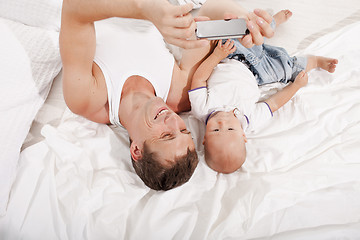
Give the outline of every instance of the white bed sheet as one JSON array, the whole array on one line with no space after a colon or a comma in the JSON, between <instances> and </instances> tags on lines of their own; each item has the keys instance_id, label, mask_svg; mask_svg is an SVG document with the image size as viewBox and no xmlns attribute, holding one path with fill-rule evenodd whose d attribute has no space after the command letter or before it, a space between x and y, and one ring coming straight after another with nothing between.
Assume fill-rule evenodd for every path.
<instances>
[{"instance_id":1,"label":"white bed sheet","mask_svg":"<svg viewBox=\"0 0 360 240\"><path fill-rule=\"evenodd\" d=\"M21 155L18 177L13 188L7 215L0 219L0 239L249 239L262 238L283 239L360 239L360 76L360 48L358 41L360 34L360 22L341 29L316 41L309 46L310 42L319 33L313 32L304 39L289 43L289 52L308 53L337 57L340 61L336 73L332 75L322 71L312 71L307 88L303 88L291 101L276 113L272 122L260 133L249 137L248 159L241 171L228 175L217 174L207 167L203 159L201 141L196 142L201 161L189 183L168 192L157 192L147 189L134 172L129 159L127 135L125 131L93 123L62 109L62 102L48 103L48 108L54 105L60 119L40 112L35 129L40 130L43 136L26 145ZM187 114L183 115L195 138L201 138L203 131L198 122ZM272 88L264 89L264 95L273 92ZM289 22L287 31L292 31Z\"/></svg>"},{"instance_id":2,"label":"white bed sheet","mask_svg":"<svg viewBox=\"0 0 360 240\"><path fill-rule=\"evenodd\" d=\"M5 214L11 188L16 175L18 161L20 154L21 148L33 121L39 110L44 103L51 87L51 84L54 78L61 70L61 61L58 44L59 33L37 27L32 27L24 24L0 17L0 30L1 36L0 53L0 70L1 74L0 79L1 84L0 93L1 100L0 105L0 212L0 216Z\"/></svg>"}]
</instances>

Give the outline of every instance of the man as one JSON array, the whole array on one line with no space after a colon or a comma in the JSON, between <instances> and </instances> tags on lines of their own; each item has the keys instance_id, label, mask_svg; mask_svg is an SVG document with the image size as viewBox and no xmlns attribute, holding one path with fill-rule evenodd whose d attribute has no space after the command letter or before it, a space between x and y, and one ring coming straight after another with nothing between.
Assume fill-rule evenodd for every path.
<instances>
[{"instance_id":1,"label":"man","mask_svg":"<svg viewBox=\"0 0 360 240\"><path fill-rule=\"evenodd\" d=\"M192 74L209 51L209 43L205 40L189 40L194 34L196 23L190 13L191 5L173 6L165 0L64 0L60 36L60 48L63 65L63 91L65 100L71 111L99 123L112 123L126 128L130 138L130 151L135 171L148 187L157 190L166 190L179 186L188 181L196 167L198 161L193 140L184 122L176 113L189 110L190 106L187 93L190 88ZM154 26L144 33L131 32L118 29L109 29L96 38L94 22L111 17L118 17L144 19L152 22ZM253 45L265 33L269 26L267 22L257 25L249 21L250 35L244 39L245 44ZM162 39L190 50L185 50L180 64L176 64L173 57L164 46ZM209 8L205 7L204 13L214 7L210 0ZM245 17L246 12L240 9ZM253 14L253 18L261 18ZM265 16L263 12L258 15Z\"/></svg>"}]
</instances>

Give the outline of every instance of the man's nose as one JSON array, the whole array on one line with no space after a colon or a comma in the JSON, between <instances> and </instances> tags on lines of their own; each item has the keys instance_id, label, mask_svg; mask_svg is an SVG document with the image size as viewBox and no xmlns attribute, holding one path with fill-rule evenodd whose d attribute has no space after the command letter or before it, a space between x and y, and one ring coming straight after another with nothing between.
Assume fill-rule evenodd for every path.
<instances>
[{"instance_id":1,"label":"man's nose","mask_svg":"<svg viewBox=\"0 0 360 240\"><path fill-rule=\"evenodd\" d=\"M172 113L166 116L164 121L167 126L175 128L176 126L177 128L179 124L178 117L175 115L177 114Z\"/></svg>"}]
</instances>

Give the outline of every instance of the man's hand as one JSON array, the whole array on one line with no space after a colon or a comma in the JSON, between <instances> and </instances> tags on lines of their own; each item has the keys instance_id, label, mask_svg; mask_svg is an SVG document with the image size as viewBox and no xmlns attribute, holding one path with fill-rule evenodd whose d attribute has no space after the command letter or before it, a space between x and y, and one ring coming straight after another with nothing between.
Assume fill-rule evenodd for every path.
<instances>
[{"instance_id":1,"label":"man's hand","mask_svg":"<svg viewBox=\"0 0 360 240\"><path fill-rule=\"evenodd\" d=\"M228 39L223 45L222 40L219 40L217 45L214 51L214 55L218 57L217 58L221 60L225 58L230 54L234 52L235 52L236 48L235 44L234 46L234 41Z\"/></svg>"},{"instance_id":2,"label":"man's hand","mask_svg":"<svg viewBox=\"0 0 360 240\"><path fill-rule=\"evenodd\" d=\"M270 25L273 19L273 17L268 13L264 10L260 9L255 9L254 12L249 12L246 17L247 21L247 26L250 32L251 33L247 35L242 38L239 39L240 43L244 46L248 48L250 48L255 45L259 45L263 44L264 40L264 37L270 38L274 35L274 31L271 27ZM229 19L238 18L236 15L229 13L224 15L224 19Z\"/></svg>"},{"instance_id":3,"label":"man's hand","mask_svg":"<svg viewBox=\"0 0 360 240\"><path fill-rule=\"evenodd\" d=\"M184 5L176 6L171 4L166 0L145 0L140 6L143 12L144 18L152 22L157 28L163 36L166 42L184 48L194 48L203 47L209 44L209 40L198 40L194 39L196 26L195 20L190 12L194 6L190 3Z\"/></svg>"}]
</instances>

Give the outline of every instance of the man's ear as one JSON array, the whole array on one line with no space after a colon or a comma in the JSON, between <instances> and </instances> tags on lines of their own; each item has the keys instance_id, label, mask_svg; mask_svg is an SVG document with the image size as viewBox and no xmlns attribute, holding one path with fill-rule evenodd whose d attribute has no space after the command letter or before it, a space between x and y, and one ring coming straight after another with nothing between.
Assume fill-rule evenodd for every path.
<instances>
[{"instance_id":1,"label":"man's ear","mask_svg":"<svg viewBox=\"0 0 360 240\"><path fill-rule=\"evenodd\" d=\"M244 132L243 135L245 144L246 142L247 144L247 138Z\"/></svg>"},{"instance_id":2,"label":"man's ear","mask_svg":"<svg viewBox=\"0 0 360 240\"><path fill-rule=\"evenodd\" d=\"M139 146L140 145L138 145L134 142L132 142L130 146L130 152L133 159L134 160L136 161L142 158L142 152Z\"/></svg>"}]
</instances>

